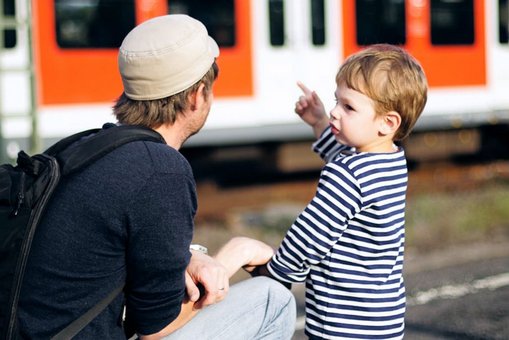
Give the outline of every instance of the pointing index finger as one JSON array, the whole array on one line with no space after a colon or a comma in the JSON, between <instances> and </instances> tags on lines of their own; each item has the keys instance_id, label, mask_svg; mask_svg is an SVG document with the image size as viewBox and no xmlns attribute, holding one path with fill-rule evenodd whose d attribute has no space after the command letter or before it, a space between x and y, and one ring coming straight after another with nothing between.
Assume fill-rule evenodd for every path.
<instances>
[{"instance_id":1,"label":"pointing index finger","mask_svg":"<svg viewBox=\"0 0 509 340\"><path fill-rule=\"evenodd\" d=\"M303 84L302 82L298 81L297 84L297 86L301 89L304 94L304 95L308 96L312 94L312 91Z\"/></svg>"}]
</instances>

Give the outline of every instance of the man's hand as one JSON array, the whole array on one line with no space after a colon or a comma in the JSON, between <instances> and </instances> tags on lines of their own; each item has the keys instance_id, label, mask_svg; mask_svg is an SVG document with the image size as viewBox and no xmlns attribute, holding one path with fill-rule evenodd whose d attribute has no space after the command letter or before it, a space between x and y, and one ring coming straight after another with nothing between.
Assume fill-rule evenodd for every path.
<instances>
[{"instance_id":1,"label":"man's hand","mask_svg":"<svg viewBox=\"0 0 509 340\"><path fill-rule=\"evenodd\" d=\"M185 273L187 294L189 299L184 301L181 307L181 311L177 318L160 331L150 335L143 335L139 334L140 338L144 340L161 339L170 334L184 325L190 320L204 307L218 302L224 299L229 288L229 283L225 268L219 263L212 258L198 251L191 250L192 256L189 264ZM203 288L201 294L199 286Z\"/></svg>"},{"instance_id":2,"label":"man's hand","mask_svg":"<svg viewBox=\"0 0 509 340\"><path fill-rule=\"evenodd\" d=\"M191 250L192 256L186 271L186 289L190 300L194 302L194 309L200 309L206 306L222 301L228 292L229 288L229 278L225 267L220 263L211 257L200 252ZM202 292L199 291L202 287Z\"/></svg>"}]
</instances>

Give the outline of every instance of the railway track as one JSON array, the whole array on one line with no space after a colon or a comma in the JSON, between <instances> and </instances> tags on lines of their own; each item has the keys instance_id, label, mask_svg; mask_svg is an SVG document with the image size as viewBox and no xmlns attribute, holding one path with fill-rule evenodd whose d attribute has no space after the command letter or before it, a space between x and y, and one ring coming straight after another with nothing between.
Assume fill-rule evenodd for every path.
<instances>
[{"instance_id":1,"label":"railway track","mask_svg":"<svg viewBox=\"0 0 509 340\"><path fill-rule=\"evenodd\" d=\"M241 157L237 159L227 160L217 157L215 162L200 161L196 162L191 161L196 176L199 201L198 222L213 222L226 223L232 211L247 209L261 209L269 205L277 206L294 205L304 206L314 194L322 162L309 149L309 142L305 147L295 144L287 146L285 150L279 151L278 155L287 159L272 156L267 159L257 160L245 158L246 153L240 153ZM468 142L461 151L458 145L448 141L439 141L443 147L433 157L420 152L421 158L413 157L419 150L427 147L418 140L408 148L409 159L409 180L408 195L445 192L455 192L479 189L486 185L509 180L509 158L488 158L480 156ZM270 166L274 164L283 165L283 170ZM295 157L295 163L291 164L291 157Z\"/></svg>"}]
</instances>

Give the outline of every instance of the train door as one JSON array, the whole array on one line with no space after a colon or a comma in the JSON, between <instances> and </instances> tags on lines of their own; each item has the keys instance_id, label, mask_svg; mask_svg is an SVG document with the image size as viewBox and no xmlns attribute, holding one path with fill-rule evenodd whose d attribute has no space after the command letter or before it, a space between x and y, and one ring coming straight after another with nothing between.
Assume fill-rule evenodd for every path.
<instances>
[{"instance_id":1,"label":"train door","mask_svg":"<svg viewBox=\"0 0 509 340\"><path fill-rule=\"evenodd\" d=\"M30 32L30 24L28 7L31 1L3 0L0 16L0 161L4 162L15 157L20 147L28 150L37 148L37 140L27 138L36 127L34 111L33 76L31 65Z\"/></svg>"},{"instance_id":2,"label":"train door","mask_svg":"<svg viewBox=\"0 0 509 340\"><path fill-rule=\"evenodd\" d=\"M311 136L309 128L302 124L294 112L294 104L301 92L295 83L300 80L310 88L317 91L328 106L332 106L336 72L340 61L339 37L340 26L338 1L314 0L266 0L252 2L254 16L253 31L254 42L253 49L255 64L255 94L259 101L257 116L267 127L262 132L271 135L266 138L278 138L286 140Z\"/></svg>"}]
</instances>

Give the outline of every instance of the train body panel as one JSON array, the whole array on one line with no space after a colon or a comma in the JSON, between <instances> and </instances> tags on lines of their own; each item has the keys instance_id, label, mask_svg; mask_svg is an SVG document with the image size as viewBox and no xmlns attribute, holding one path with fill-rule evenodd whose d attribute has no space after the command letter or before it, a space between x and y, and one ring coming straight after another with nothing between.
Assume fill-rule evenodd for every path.
<instances>
[{"instance_id":1,"label":"train body panel","mask_svg":"<svg viewBox=\"0 0 509 340\"><path fill-rule=\"evenodd\" d=\"M486 10L490 15L487 22L491 24L486 26L487 32L487 60L488 90L492 100L491 107L494 111L507 114L509 107L509 61L508 26L509 10L508 1L506 0L497 2L490 1L486 2ZM502 36L505 30L505 37ZM495 23L499 23L498 27Z\"/></svg>"},{"instance_id":2,"label":"train body panel","mask_svg":"<svg viewBox=\"0 0 509 340\"><path fill-rule=\"evenodd\" d=\"M15 15L16 26L3 26L5 37L15 41L5 41L0 57L0 109L2 114L1 133L6 140L25 141L35 128L44 146L68 134L114 120L110 108L122 89L116 65L117 49L123 37L133 26L151 17L168 13L187 13L202 20L219 43L221 54L218 60L220 75L214 88L215 102L203 131L188 141L187 146L246 144L270 141L290 141L311 137L311 130L303 124L293 112L294 104L301 92L295 84L299 80L318 92L327 108L332 108L336 72L344 58L367 44L382 41L401 44L420 60L428 77L430 85L429 100L416 129L424 130L447 129L509 122L509 62L509 46L507 42L507 1L462 0L453 2L421 0L394 1L330 0L234 0L209 1L189 0L3 0L8 4L5 13Z\"/></svg>"}]
</instances>

